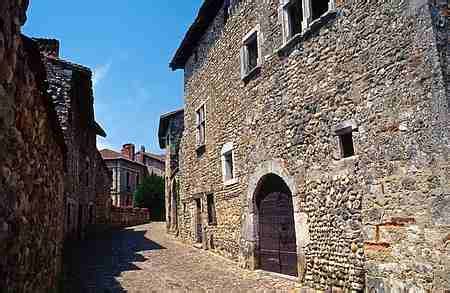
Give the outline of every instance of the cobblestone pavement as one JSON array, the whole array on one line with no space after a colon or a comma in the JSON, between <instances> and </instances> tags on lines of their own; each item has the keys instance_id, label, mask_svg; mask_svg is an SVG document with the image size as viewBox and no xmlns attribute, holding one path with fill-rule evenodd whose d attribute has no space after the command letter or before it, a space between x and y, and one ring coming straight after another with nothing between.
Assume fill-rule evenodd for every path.
<instances>
[{"instance_id":1,"label":"cobblestone pavement","mask_svg":"<svg viewBox=\"0 0 450 293\"><path fill-rule=\"evenodd\" d=\"M209 252L190 247L177 242L165 234L165 223L152 223L102 235L93 240L85 240L76 250L70 251L68 277L65 281L64 292L146 292L165 291L188 292L291 292L300 286L293 281L266 273L249 271L238 268L237 264Z\"/></svg>"}]
</instances>

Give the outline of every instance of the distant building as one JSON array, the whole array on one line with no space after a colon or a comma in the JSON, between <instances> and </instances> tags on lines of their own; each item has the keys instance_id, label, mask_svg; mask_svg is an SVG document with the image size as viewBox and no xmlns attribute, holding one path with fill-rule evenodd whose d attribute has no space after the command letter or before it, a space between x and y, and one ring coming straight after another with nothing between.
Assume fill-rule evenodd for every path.
<instances>
[{"instance_id":1,"label":"distant building","mask_svg":"<svg viewBox=\"0 0 450 293\"><path fill-rule=\"evenodd\" d=\"M164 178L165 160L164 155L159 155L146 152L144 146L142 146L140 151L135 154L135 157L138 162L142 163L147 166L148 171L149 175L153 174Z\"/></svg>"},{"instance_id":2,"label":"distant building","mask_svg":"<svg viewBox=\"0 0 450 293\"><path fill-rule=\"evenodd\" d=\"M136 155L134 144L125 144L120 153L112 150L106 149L100 151L101 154L108 168L112 173L113 182L111 191L112 205L119 207L128 207L133 206L133 195L138 185L142 182L143 178L152 174L155 174L159 176L164 173L164 162L162 158L157 155L145 152L144 148Z\"/></svg>"}]
</instances>

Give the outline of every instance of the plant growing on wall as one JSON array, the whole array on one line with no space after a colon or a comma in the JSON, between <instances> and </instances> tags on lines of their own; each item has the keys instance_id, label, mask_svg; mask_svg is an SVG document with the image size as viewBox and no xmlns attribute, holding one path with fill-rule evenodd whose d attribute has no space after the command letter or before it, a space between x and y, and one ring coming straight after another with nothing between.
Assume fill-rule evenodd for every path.
<instances>
[{"instance_id":1,"label":"plant growing on wall","mask_svg":"<svg viewBox=\"0 0 450 293\"><path fill-rule=\"evenodd\" d=\"M152 220L157 221L165 221L165 185L164 178L153 174L149 176L144 178L142 182L137 188L134 194L134 202L136 207L143 208L148 208L150 211L150 216Z\"/></svg>"}]
</instances>

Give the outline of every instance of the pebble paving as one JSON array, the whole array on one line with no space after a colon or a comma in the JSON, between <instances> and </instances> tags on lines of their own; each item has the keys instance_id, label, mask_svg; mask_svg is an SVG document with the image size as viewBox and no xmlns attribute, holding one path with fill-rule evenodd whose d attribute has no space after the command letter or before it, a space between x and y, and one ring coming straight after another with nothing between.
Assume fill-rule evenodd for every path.
<instances>
[{"instance_id":1,"label":"pebble paving","mask_svg":"<svg viewBox=\"0 0 450 293\"><path fill-rule=\"evenodd\" d=\"M216 255L210 252L194 248L178 242L165 234L165 223L153 223L99 235L95 239L82 241L78 248L70 252L67 268L68 272L64 292L112 292L237 292L289 292L300 291L299 284L294 281L265 272L240 269L236 263Z\"/></svg>"}]
</instances>

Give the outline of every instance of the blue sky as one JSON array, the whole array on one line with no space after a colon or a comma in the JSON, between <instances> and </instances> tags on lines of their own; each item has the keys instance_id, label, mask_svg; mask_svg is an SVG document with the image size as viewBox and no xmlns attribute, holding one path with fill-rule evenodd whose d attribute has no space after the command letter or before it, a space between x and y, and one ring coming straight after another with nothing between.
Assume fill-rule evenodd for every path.
<instances>
[{"instance_id":1,"label":"blue sky","mask_svg":"<svg viewBox=\"0 0 450 293\"><path fill-rule=\"evenodd\" d=\"M98 141L99 148L111 148L119 150L124 143L135 143L137 148L142 145L152 152L161 152L157 142L157 132L160 114L182 107L183 95L183 78L182 71L172 72L168 66L186 31L194 19L202 0L163 1L147 0L114 1L98 0L56 1L52 0L32 0L28 12L28 20L23 30L28 36L60 39L61 44L60 53L62 58L90 67L95 73L94 82L96 119L106 130L108 137Z\"/></svg>"}]
</instances>

